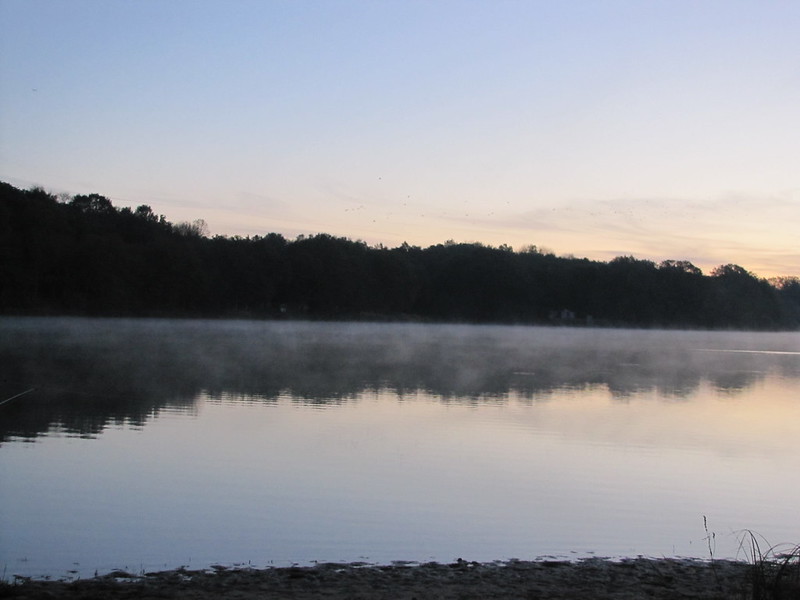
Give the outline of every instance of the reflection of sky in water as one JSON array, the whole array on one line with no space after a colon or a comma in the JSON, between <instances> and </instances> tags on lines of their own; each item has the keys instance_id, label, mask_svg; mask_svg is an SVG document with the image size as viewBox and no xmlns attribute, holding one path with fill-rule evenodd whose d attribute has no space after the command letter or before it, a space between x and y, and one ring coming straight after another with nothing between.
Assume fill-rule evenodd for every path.
<instances>
[{"instance_id":1,"label":"reflection of sky in water","mask_svg":"<svg viewBox=\"0 0 800 600\"><path fill-rule=\"evenodd\" d=\"M715 350L797 350L797 334L758 335L475 327L293 325L147 322L101 323L99 330L85 329L89 322L60 321L60 334L35 335L28 321L3 322L4 329L26 327L28 345L0 343L7 369L2 396L13 385L40 385L37 391L4 406L0 460L0 560L11 572L65 572L76 561L85 572L124 565L132 569L249 560L258 565L315 560L492 559L570 553L707 555L702 517L717 534L716 556L736 554L735 530L751 528L775 543L800 539L794 503L800 489L796 440L800 438L800 361L797 355L720 352ZM19 443L21 433L37 443Z\"/></svg>"}]
</instances>

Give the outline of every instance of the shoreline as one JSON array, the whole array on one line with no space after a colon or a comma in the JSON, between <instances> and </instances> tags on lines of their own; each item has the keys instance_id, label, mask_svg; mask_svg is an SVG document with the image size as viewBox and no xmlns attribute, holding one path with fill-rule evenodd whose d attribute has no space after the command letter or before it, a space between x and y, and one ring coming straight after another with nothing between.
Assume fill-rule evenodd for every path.
<instances>
[{"instance_id":1,"label":"shoreline","mask_svg":"<svg viewBox=\"0 0 800 600\"><path fill-rule=\"evenodd\" d=\"M247 600L264 599L307 599L324 597L335 600L354 599L463 599L495 598L555 600L581 598L600 600L673 599L728 599L753 597L754 565L743 561L637 557L620 559L588 558L575 560L512 560L481 563L459 559L452 563L409 563L400 561L385 565L366 563L321 563L314 566L270 567L263 568L214 566L199 571L182 568L139 575L118 571L89 579L66 581L17 578L0 584L0 598L52 599L105 598L194 598L203 600L223 596ZM800 581L785 582L794 585L787 593L800 594Z\"/></svg>"}]
</instances>

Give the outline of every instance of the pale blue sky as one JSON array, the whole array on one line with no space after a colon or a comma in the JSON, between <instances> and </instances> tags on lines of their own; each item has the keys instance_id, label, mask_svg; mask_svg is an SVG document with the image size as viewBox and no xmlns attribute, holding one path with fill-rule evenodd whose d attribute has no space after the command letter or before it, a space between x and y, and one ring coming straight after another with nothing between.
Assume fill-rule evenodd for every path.
<instances>
[{"instance_id":1,"label":"pale blue sky","mask_svg":"<svg viewBox=\"0 0 800 600\"><path fill-rule=\"evenodd\" d=\"M687 259L706 270L731 261L762 275L800 275L800 1L758 1L416 1L0 0L0 179L21 187L40 185L55 193L103 193L118 206L148 204L172 221L206 219L212 234L247 235L280 232L288 237L323 232L393 246L405 242L425 246L450 239L519 247L530 244L605 261L623 253L654 260Z\"/></svg>"}]
</instances>

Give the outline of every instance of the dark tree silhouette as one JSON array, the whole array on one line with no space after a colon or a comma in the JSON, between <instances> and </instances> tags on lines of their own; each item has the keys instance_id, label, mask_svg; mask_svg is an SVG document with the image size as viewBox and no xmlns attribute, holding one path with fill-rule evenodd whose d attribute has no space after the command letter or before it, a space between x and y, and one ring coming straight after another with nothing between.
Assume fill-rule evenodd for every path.
<instances>
[{"instance_id":1,"label":"dark tree silhouette","mask_svg":"<svg viewBox=\"0 0 800 600\"><path fill-rule=\"evenodd\" d=\"M40 188L22 190L0 182L0 314L52 314L357 319L388 319L510 323L596 324L609 326L792 329L800 328L800 279L787 277L767 281L734 264L721 265L706 276L692 263L682 260L651 261L623 255L608 262L556 256L531 245L517 253L510 248L450 242L421 248L404 244L396 248L370 247L363 242L324 234L288 240L276 233L251 237L210 237L203 219L173 225L144 204L135 209L114 207L109 199L96 193L60 199Z\"/></svg>"}]
</instances>

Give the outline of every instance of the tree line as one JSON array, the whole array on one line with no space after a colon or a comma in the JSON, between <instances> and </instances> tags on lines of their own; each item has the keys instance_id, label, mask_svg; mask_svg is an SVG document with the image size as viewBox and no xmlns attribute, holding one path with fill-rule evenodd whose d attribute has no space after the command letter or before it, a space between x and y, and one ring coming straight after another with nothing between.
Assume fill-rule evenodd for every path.
<instances>
[{"instance_id":1,"label":"tree line","mask_svg":"<svg viewBox=\"0 0 800 600\"><path fill-rule=\"evenodd\" d=\"M720 265L708 275L684 260L650 261L622 255L608 262L557 256L532 246L520 251L474 243L447 242L424 248L404 244L393 249L325 234L288 239L277 233L247 237L209 236L204 221L173 224L147 206L117 208L102 194L57 197L38 187L23 191L0 181L0 314L63 314L105 316L165 316L409 320L487 323L580 324L611 326L764 329L797 329L800 325L800 280L794 276L765 280L734 264Z\"/></svg>"}]
</instances>

